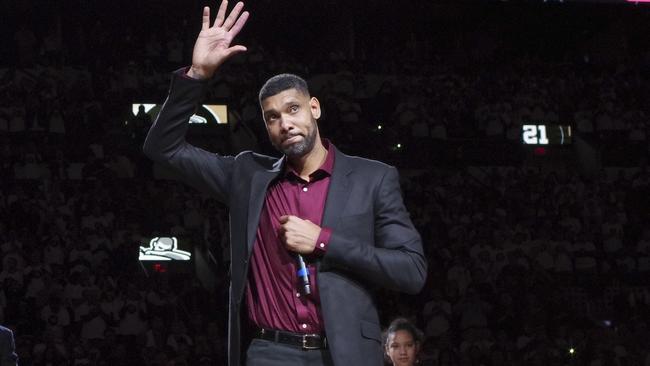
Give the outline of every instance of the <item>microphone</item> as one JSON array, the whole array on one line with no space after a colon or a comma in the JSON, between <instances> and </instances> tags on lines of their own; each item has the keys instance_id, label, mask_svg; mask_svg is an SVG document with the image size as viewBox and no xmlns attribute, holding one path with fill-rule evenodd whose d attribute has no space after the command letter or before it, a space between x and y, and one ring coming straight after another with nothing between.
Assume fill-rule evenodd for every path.
<instances>
[{"instance_id":1,"label":"microphone","mask_svg":"<svg viewBox=\"0 0 650 366\"><path fill-rule=\"evenodd\" d=\"M297 254L298 265L299 267L297 273L298 277L302 280L303 290L304 294L307 295L311 294L310 284L309 279L309 271L305 264L303 257L299 254Z\"/></svg>"}]
</instances>

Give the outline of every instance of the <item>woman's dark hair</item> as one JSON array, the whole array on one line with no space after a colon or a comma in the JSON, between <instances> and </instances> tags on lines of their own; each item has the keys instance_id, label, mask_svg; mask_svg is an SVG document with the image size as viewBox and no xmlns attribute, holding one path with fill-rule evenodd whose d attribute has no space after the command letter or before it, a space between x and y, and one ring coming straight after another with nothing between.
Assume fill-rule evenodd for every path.
<instances>
[{"instance_id":1,"label":"woman's dark hair","mask_svg":"<svg viewBox=\"0 0 650 366\"><path fill-rule=\"evenodd\" d=\"M424 338L423 332L416 327L412 322L405 318L401 317L393 320L389 326L385 333L384 341L384 345L386 345L390 336L398 331L403 330L409 332L413 338L416 343L421 344Z\"/></svg>"}]
</instances>

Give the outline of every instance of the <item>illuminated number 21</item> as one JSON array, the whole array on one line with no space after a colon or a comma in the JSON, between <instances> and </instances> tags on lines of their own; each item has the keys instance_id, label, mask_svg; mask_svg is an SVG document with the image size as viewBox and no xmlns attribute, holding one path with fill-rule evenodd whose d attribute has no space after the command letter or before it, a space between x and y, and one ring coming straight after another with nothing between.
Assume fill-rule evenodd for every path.
<instances>
[{"instance_id":1,"label":"illuminated number 21","mask_svg":"<svg viewBox=\"0 0 650 366\"><path fill-rule=\"evenodd\" d=\"M547 137L546 126L544 125L522 125L523 135L523 139L524 143L529 144L540 144L545 145L550 144Z\"/></svg>"}]
</instances>

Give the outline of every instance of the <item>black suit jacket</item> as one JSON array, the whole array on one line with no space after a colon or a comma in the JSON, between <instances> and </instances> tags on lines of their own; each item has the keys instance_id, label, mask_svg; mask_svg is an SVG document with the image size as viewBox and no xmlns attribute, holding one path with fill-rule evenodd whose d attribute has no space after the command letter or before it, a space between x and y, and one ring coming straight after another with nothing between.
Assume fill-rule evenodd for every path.
<instances>
[{"instance_id":1,"label":"black suit jacket","mask_svg":"<svg viewBox=\"0 0 650 366\"><path fill-rule=\"evenodd\" d=\"M381 332L373 290L379 286L409 293L418 293L426 278L426 265L420 236L415 229L403 204L397 171L394 167L375 161L346 155L337 150L322 222L322 226L332 228L332 233L327 252L317 265L321 310L332 357L336 366L357 365L382 365ZM145 141L144 152L148 157L177 171L185 182L216 197L229 206L231 242L231 281L229 305L229 366L240 365L241 330L240 313L246 313L242 306L249 268L249 259L268 185L282 172L284 160L258 154L248 151L235 156L222 156L194 147L185 141L188 120L203 96L207 83L186 78L177 72L173 77L168 97Z\"/></svg>"},{"instance_id":2,"label":"black suit jacket","mask_svg":"<svg viewBox=\"0 0 650 366\"><path fill-rule=\"evenodd\" d=\"M16 366L18 358L15 349L15 345L14 340L13 333L10 329L0 326L0 366Z\"/></svg>"}]
</instances>

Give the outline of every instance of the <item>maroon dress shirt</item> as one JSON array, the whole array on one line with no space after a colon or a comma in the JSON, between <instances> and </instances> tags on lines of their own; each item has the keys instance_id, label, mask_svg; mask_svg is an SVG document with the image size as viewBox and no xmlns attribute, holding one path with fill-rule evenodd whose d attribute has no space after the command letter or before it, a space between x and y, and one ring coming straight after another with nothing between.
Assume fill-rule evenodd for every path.
<instances>
[{"instance_id":1,"label":"maroon dress shirt","mask_svg":"<svg viewBox=\"0 0 650 366\"><path fill-rule=\"evenodd\" d=\"M280 177L271 183L267 192L262 210L251 257L246 297L249 317L253 326L260 328L269 328L307 334L322 333L324 328L320 309L315 264L309 260L324 255L332 231L328 228L322 228L314 253L305 257L310 276L311 295L304 295L297 273L298 266L296 256L285 248L278 236L279 218L284 215L293 215L312 222L320 226L322 218L334 162L334 149L330 149L330 142L323 138L323 144L328 151L326 159L322 166L310 175L309 181L304 180L286 164Z\"/></svg>"}]
</instances>

